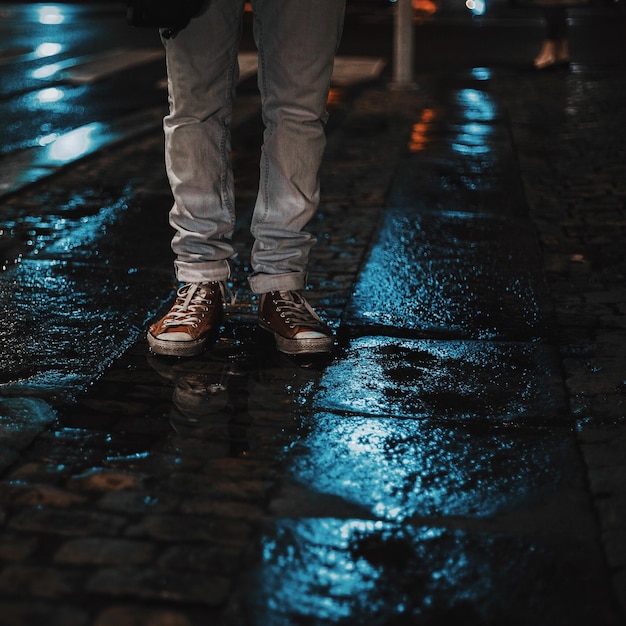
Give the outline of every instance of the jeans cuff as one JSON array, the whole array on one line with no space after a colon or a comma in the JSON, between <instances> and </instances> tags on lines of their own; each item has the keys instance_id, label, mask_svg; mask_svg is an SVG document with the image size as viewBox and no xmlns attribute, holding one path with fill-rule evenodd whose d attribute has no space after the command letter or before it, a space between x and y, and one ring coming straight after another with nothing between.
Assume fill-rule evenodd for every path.
<instances>
[{"instance_id":1,"label":"jeans cuff","mask_svg":"<svg viewBox=\"0 0 626 626\"><path fill-rule=\"evenodd\" d=\"M220 281L227 281L230 277L230 266L227 260L195 263L190 263L175 261L174 265L177 279L183 283L194 283Z\"/></svg>"},{"instance_id":2,"label":"jeans cuff","mask_svg":"<svg viewBox=\"0 0 626 626\"><path fill-rule=\"evenodd\" d=\"M307 276L306 272L292 272L283 274L255 274L249 277L248 280L251 290L256 294L261 294L273 291L297 291L305 289Z\"/></svg>"}]
</instances>

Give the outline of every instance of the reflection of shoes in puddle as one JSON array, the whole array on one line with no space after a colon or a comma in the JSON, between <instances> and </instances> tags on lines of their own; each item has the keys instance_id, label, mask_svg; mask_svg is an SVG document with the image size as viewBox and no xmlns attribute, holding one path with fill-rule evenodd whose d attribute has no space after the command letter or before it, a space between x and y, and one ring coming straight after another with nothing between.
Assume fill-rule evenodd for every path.
<instances>
[{"instance_id":1,"label":"reflection of shoes in puddle","mask_svg":"<svg viewBox=\"0 0 626 626\"><path fill-rule=\"evenodd\" d=\"M175 361L154 357L148 357L148 362L159 375L174 386L170 416L170 423L177 434L184 437L203 439L214 443L223 451L221 455L232 456L246 456L250 450L246 437L251 421L247 411L247 375L242 376L231 363L196 361Z\"/></svg>"},{"instance_id":2,"label":"reflection of shoes in puddle","mask_svg":"<svg viewBox=\"0 0 626 626\"><path fill-rule=\"evenodd\" d=\"M227 389L223 384L201 379L194 376L178 378L172 397L172 401L178 412L183 423L190 426L195 425L202 426L211 416L215 416L219 422L220 417L225 415L228 401L227 394Z\"/></svg>"}]
</instances>

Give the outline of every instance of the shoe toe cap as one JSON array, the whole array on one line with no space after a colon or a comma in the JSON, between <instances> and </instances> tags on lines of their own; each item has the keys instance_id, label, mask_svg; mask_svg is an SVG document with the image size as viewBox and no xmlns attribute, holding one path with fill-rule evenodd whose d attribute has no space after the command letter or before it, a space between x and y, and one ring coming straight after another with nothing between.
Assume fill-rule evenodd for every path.
<instances>
[{"instance_id":1,"label":"shoe toe cap","mask_svg":"<svg viewBox=\"0 0 626 626\"><path fill-rule=\"evenodd\" d=\"M314 331L301 331L295 334L293 338L296 339L321 339L326 338L329 336L319 331Z\"/></svg>"},{"instance_id":2,"label":"shoe toe cap","mask_svg":"<svg viewBox=\"0 0 626 626\"><path fill-rule=\"evenodd\" d=\"M165 332L167 333L162 333L156 336L156 339L163 341L181 342L182 341L191 341L192 337L188 333L182 332Z\"/></svg>"}]
</instances>

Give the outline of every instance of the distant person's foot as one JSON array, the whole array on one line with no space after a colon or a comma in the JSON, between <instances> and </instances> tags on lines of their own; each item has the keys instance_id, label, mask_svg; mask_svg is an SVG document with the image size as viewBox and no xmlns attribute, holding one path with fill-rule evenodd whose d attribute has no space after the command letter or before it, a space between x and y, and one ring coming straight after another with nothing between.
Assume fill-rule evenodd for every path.
<instances>
[{"instance_id":1,"label":"distant person's foot","mask_svg":"<svg viewBox=\"0 0 626 626\"><path fill-rule=\"evenodd\" d=\"M563 40L556 41L547 40L543 44L541 50L533 62L533 67L537 70L543 71L547 70L567 68L569 65L569 53L567 41Z\"/></svg>"}]
</instances>

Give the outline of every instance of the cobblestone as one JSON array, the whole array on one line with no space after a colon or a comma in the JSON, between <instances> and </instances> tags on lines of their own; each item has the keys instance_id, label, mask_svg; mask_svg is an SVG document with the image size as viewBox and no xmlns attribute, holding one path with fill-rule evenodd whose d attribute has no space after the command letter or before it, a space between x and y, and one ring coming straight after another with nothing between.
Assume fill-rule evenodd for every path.
<instances>
[{"instance_id":1,"label":"cobblestone","mask_svg":"<svg viewBox=\"0 0 626 626\"><path fill-rule=\"evenodd\" d=\"M47 624L51 626L87 626L89 622L89 613L75 606L54 604L31 598L26 601L4 602L0 603L0 610L4 621L12 626L31 626L35 624Z\"/></svg>"},{"instance_id":2,"label":"cobblestone","mask_svg":"<svg viewBox=\"0 0 626 626\"><path fill-rule=\"evenodd\" d=\"M160 626L191 626L197 622L192 622L185 614L170 610L166 610L162 611L150 609L143 609L131 605L126 606L118 606L107 609L100 614L94 623L94 626L135 626L139 625Z\"/></svg>"},{"instance_id":3,"label":"cobblestone","mask_svg":"<svg viewBox=\"0 0 626 626\"><path fill-rule=\"evenodd\" d=\"M229 577L216 575L198 576L196 572L168 570L141 567L121 566L97 571L86 583L85 590L90 593L107 595L113 597L133 597L141 600L162 601L184 604L201 604L211 606L220 606L226 601L232 582Z\"/></svg>"},{"instance_id":4,"label":"cobblestone","mask_svg":"<svg viewBox=\"0 0 626 626\"><path fill-rule=\"evenodd\" d=\"M150 563L155 557L155 546L149 542L134 541L119 539L89 537L84 539L77 539L64 543L55 554L54 563L77 565L137 565Z\"/></svg>"}]
</instances>

